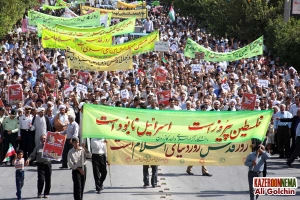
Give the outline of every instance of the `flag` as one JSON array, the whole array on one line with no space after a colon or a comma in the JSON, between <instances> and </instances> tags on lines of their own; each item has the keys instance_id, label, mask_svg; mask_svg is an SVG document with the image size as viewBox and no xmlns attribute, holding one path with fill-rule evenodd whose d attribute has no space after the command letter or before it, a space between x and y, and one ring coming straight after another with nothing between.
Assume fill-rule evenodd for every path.
<instances>
[{"instance_id":1,"label":"flag","mask_svg":"<svg viewBox=\"0 0 300 200\"><path fill-rule=\"evenodd\" d=\"M168 64L168 62L163 56L162 61L163 63Z\"/></svg>"},{"instance_id":2,"label":"flag","mask_svg":"<svg viewBox=\"0 0 300 200\"><path fill-rule=\"evenodd\" d=\"M12 145L13 144L9 144L9 148L7 152L3 161L1 162L9 162L10 160L10 156L12 156L16 154L15 150Z\"/></svg>"},{"instance_id":3,"label":"flag","mask_svg":"<svg viewBox=\"0 0 300 200\"><path fill-rule=\"evenodd\" d=\"M168 14L171 20L174 21L175 21L175 13L171 5L170 10Z\"/></svg>"}]
</instances>

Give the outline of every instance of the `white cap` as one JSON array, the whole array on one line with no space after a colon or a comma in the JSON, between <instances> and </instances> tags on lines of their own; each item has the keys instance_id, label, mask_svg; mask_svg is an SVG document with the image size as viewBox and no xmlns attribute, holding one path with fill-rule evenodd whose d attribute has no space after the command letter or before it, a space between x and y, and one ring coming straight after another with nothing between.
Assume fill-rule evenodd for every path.
<instances>
[{"instance_id":1,"label":"white cap","mask_svg":"<svg viewBox=\"0 0 300 200\"><path fill-rule=\"evenodd\" d=\"M39 107L37 110L38 113L42 111L45 111L45 108L43 107Z\"/></svg>"},{"instance_id":2,"label":"white cap","mask_svg":"<svg viewBox=\"0 0 300 200\"><path fill-rule=\"evenodd\" d=\"M59 109L66 109L66 106L62 104L62 105L59 106Z\"/></svg>"}]
</instances>

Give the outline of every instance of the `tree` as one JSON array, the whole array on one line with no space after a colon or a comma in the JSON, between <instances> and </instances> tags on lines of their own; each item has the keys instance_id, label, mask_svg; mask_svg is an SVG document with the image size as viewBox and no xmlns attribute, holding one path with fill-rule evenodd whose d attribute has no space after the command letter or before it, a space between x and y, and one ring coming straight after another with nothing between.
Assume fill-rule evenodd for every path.
<instances>
[{"instance_id":1,"label":"tree","mask_svg":"<svg viewBox=\"0 0 300 200\"><path fill-rule=\"evenodd\" d=\"M300 20L293 18L288 22L284 24L283 17L279 17L274 20L270 20L267 27L266 26L266 31L268 35L268 40L266 40L267 45L272 54L280 57L281 61L286 62L291 65L299 69L300 67L300 59L299 55L300 49Z\"/></svg>"},{"instance_id":2,"label":"tree","mask_svg":"<svg viewBox=\"0 0 300 200\"><path fill-rule=\"evenodd\" d=\"M194 17L198 20L198 26L202 28L206 28L210 33L216 36L227 36L225 35L243 40L253 40L265 34L265 27L267 26L269 19L273 19L283 14L283 1L275 0L200 0L196 0L192 1L188 0L173 0L174 9L180 10L183 15ZM170 4L170 0L165 0L165 2Z\"/></svg>"},{"instance_id":3,"label":"tree","mask_svg":"<svg viewBox=\"0 0 300 200\"><path fill-rule=\"evenodd\" d=\"M38 2L37 0L2 0L4 1L0 1L0 25L1 23L0 32L0 37L5 36L13 27L23 16L26 10L32 8L39 3Z\"/></svg>"}]
</instances>

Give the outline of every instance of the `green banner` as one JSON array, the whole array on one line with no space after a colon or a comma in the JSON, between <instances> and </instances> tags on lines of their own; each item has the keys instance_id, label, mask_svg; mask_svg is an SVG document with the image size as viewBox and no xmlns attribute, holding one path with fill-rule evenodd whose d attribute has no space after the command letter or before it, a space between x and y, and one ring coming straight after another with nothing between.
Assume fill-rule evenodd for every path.
<instances>
[{"instance_id":1,"label":"green banner","mask_svg":"<svg viewBox=\"0 0 300 200\"><path fill-rule=\"evenodd\" d=\"M75 48L76 44L77 37L59 34L55 32L49 30L45 28L42 32L42 44L43 48L53 48L66 49L67 47L74 48ZM106 35L102 35L90 37L82 37L80 38L80 42L85 42L91 44L107 46L111 46L112 44L112 35L110 34L104 34Z\"/></svg>"},{"instance_id":2,"label":"green banner","mask_svg":"<svg viewBox=\"0 0 300 200\"><path fill-rule=\"evenodd\" d=\"M48 26L44 26L48 29L52 31L56 32L60 34L72 36L81 37L88 37L92 36L108 34L112 34L112 36L120 35L134 32L135 27L135 23L136 19L137 18L133 17L117 24L116 25L105 28L99 27L94 29L92 27L90 32L88 29L81 31L73 31L66 30L59 28ZM41 38L43 25L38 24L38 34Z\"/></svg>"},{"instance_id":3,"label":"green banner","mask_svg":"<svg viewBox=\"0 0 300 200\"><path fill-rule=\"evenodd\" d=\"M57 17L41 13L36 11L30 10L29 12L28 10L29 21L29 25L35 26L39 23L43 25L50 26L54 27L57 24L69 26L81 27L94 26L100 26L100 13L98 12L94 12L87 15L77 17L73 18L69 18Z\"/></svg>"},{"instance_id":4,"label":"green banner","mask_svg":"<svg viewBox=\"0 0 300 200\"><path fill-rule=\"evenodd\" d=\"M93 32L101 30L103 30L105 27L102 25L94 27L82 27L66 26L58 24L54 26L56 27L54 28L56 28L71 32ZM110 13L106 14L102 15L101 13L100 17L100 21L102 21L101 17L102 18L106 18L106 15L107 15L107 26L109 26L111 22L112 14Z\"/></svg>"},{"instance_id":5,"label":"green banner","mask_svg":"<svg viewBox=\"0 0 300 200\"><path fill-rule=\"evenodd\" d=\"M206 48L198 44L194 41L190 39L187 40L184 52L184 55L188 57L194 58L196 52L202 53L202 58L207 61L217 62L224 61L232 61L239 60L243 58L250 58L258 55L262 55L263 53L263 36L261 36L261 37L255 40L255 41L244 47L234 51L226 53L219 53L209 50Z\"/></svg>"},{"instance_id":6,"label":"green banner","mask_svg":"<svg viewBox=\"0 0 300 200\"><path fill-rule=\"evenodd\" d=\"M44 4L43 7L42 5L43 10L49 9L52 10L63 9L67 6L52 6Z\"/></svg>"},{"instance_id":7,"label":"green banner","mask_svg":"<svg viewBox=\"0 0 300 200\"><path fill-rule=\"evenodd\" d=\"M154 50L155 42L159 41L159 35L158 31L155 31L148 35L128 42L122 44L110 46L100 46L80 41L79 37L77 41L76 39L75 50L77 51L88 56L94 57L97 58L101 58L113 56L118 54L124 51L131 49L133 55L134 55L146 52L153 51Z\"/></svg>"},{"instance_id":8,"label":"green banner","mask_svg":"<svg viewBox=\"0 0 300 200\"><path fill-rule=\"evenodd\" d=\"M262 140L264 139L273 112L272 110L254 111L246 111L230 112L226 111L214 112L197 112L183 111L137 109L94 105L85 103L83 111L83 138L99 138L125 140L129 141L150 142L182 143L191 144L210 144L219 143L227 144L230 142L244 142L254 138Z\"/></svg>"}]
</instances>

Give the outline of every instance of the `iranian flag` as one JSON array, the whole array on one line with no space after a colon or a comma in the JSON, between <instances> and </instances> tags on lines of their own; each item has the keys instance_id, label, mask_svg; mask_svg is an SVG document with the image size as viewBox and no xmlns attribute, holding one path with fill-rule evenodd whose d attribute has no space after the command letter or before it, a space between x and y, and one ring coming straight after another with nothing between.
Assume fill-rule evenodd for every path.
<instances>
[{"instance_id":1,"label":"iranian flag","mask_svg":"<svg viewBox=\"0 0 300 200\"><path fill-rule=\"evenodd\" d=\"M15 150L11 144L9 144L9 148L7 152L3 161L1 162L9 162L10 160L10 156L12 156L16 154Z\"/></svg>"},{"instance_id":2,"label":"iranian flag","mask_svg":"<svg viewBox=\"0 0 300 200\"><path fill-rule=\"evenodd\" d=\"M170 10L168 14L170 18L174 23L175 19L175 13L173 8L171 5Z\"/></svg>"}]
</instances>

